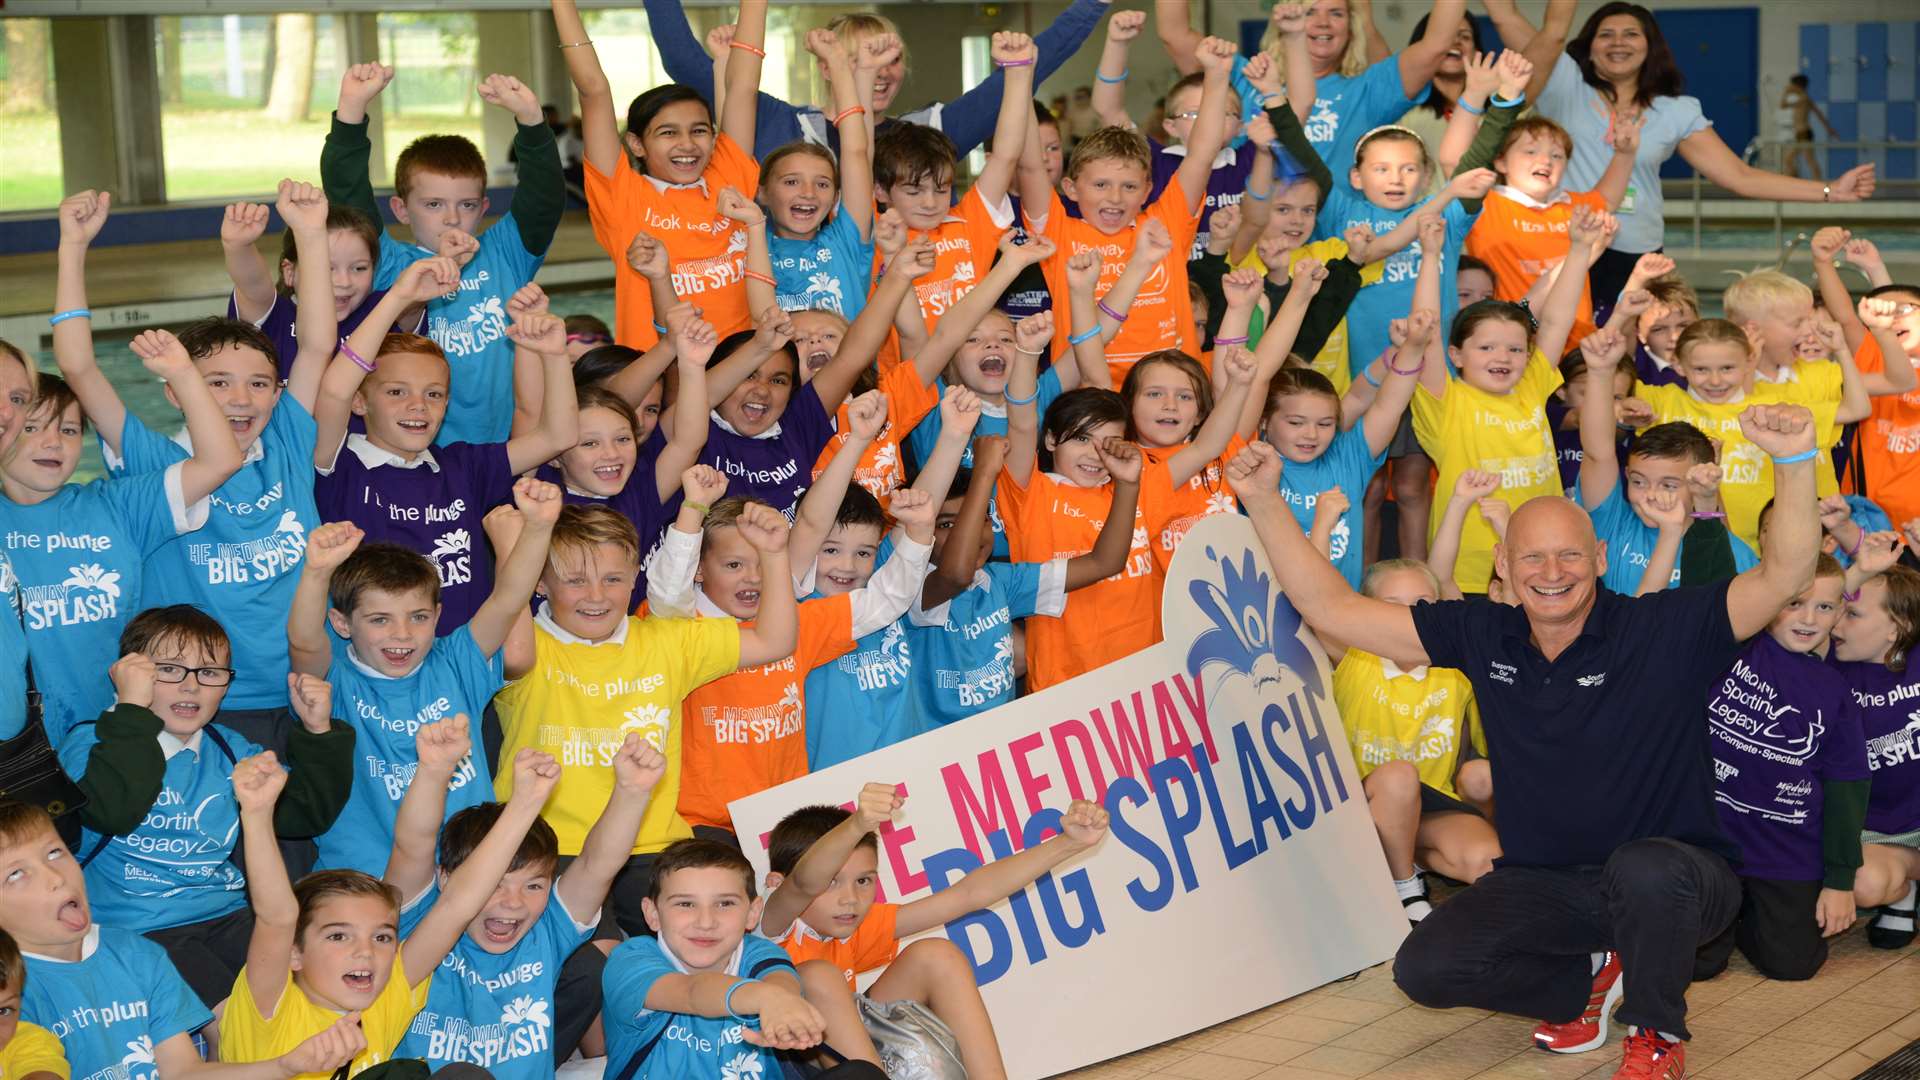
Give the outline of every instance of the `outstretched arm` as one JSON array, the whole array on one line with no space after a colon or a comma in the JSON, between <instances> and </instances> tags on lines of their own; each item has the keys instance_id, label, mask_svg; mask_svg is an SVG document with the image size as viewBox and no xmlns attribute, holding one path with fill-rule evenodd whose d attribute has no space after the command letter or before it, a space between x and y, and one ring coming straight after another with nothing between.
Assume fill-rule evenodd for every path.
<instances>
[{"instance_id":1,"label":"outstretched arm","mask_svg":"<svg viewBox=\"0 0 1920 1080\"><path fill-rule=\"evenodd\" d=\"M286 630L291 671L323 677L332 662L332 648L327 616L331 577L340 564L358 547L364 535L360 527L350 521L322 523L308 533L306 550L290 606Z\"/></svg>"},{"instance_id":2,"label":"outstretched arm","mask_svg":"<svg viewBox=\"0 0 1920 1080\"><path fill-rule=\"evenodd\" d=\"M268 208L261 204L242 202L229 205L225 211L220 235L225 265L234 286L234 312L240 320L257 323L264 319L278 299L270 269L256 246L269 221Z\"/></svg>"},{"instance_id":3,"label":"outstretched arm","mask_svg":"<svg viewBox=\"0 0 1920 1080\"><path fill-rule=\"evenodd\" d=\"M1226 122L1224 108L1229 90L1230 75L1237 46L1220 38L1208 38L1200 43L1198 58L1204 72L1199 117L1195 121L1189 141L1188 153L1183 159L1175 175L1188 200L1188 213L1199 215L1205 203L1207 185L1215 158L1226 143Z\"/></svg>"},{"instance_id":4,"label":"outstretched arm","mask_svg":"<svg viewBox=\"0 0 1920 1080\"><path fill-rule=\"evenodd\" d=\"M1454 45L1455 38L1466 15L1466 0L1434 0L1425 33L1420 40L1409 45L1398 54L1397 62L1400 70L1402 88L1407 98L1415 98L1430 83L1441 62Z\"/></svg>"},{"instance_id":5,"label":"outstretched arm","mask_svg":"<svg viewBox=\"0 0 1920 1080\"><path fill-rule=\"evenodd\" d=\"M992 37L991 56L1003 79L1001 107L994 131L993 148L975 184L975 189L988 206L999 206L1009 192L1029 127L1034 119L1033 103L1034 67L1039 52L1030 37L1018 32L996 32Z\"/></svg>"},{"instance_id":6,"label":"outstretched arm","mask_svg":"<svg viewBox=\"0 0 1920 1080\"><path fill-rule=\"evenodd\" d=\"M1821 530L1815 490L1816 431L1811 411L1795 405L1754 405L1741 413L1739 423L1743 436L1773 459L1775 496L1771 526L1757 566L1733 579L1726 602L1734 637L1743 640L1763 631L1782 608L1813 580Z\"/></svg>"},{"instance_id":7,"label":"outstretched arm","mask_svg":"<svg viewBox=\"0 0 1920 1080\"><path fill-rule=\"evenodd\" d=\"M1174 65L1182 76L1201 70L1197 54L1203 35L1193 28L1188 0L1159 0L1154 4L1156 32Z\"/></svg>"},{"instance_id":8,"label":"outstretched arm","mask_svg":"<svg viewBox=\"0 0 1920 1080\"><path fill-rule=\"evenodd\" d=\"M1347 645L1406 662L1427 663L1427 653L1416 630L1410 608L1365 597L1353 591L1341 573L1317 553L1280 495L1281 460L1276 450L1258 441L1236 456L1228 465L1228 481L1251 520L1283 588L1298 610L1316 627L1331 630Z\"/></svg>"},{"instance_id":9,"label":"outstretched arm","mask_svg":"<svg viewBox=\"0 0 1920 1080\"><path fill-rule=\"evenodd\" d=\"M446 796L456 773L471 751L471 737L465 715L421 725L415 735L416 768L396 813L393 834L393 848L382 877L399 891L404 901L412 901L434 880L439 836L445 817Z\"/></svg>"},{"instance_id":10,"label":"outstretched arm","mask_svg":"<svg viewBox=\"0 0 1920 1080\"><path fill-rule=\"evenodd\" d=\"M1610 330L1602 329L1589 334L1579 347L1586 364L1585 389L1578 418L1582 458L1579 470L1580 502L1589 511L1598 509L1612 493L1619 480L1613 396L1615 372L1625 352L1625 340Z\"/></svg>"},{"instance_id":11,"label":"outstretched arm","mask_svg":"<svg viewBox=\"0 0 1920 1080\"><path fill-rule=\"evenodd\" d=\"M1060 820L1058 834L1009 857L998 859L970 873L957 882L929 896L902 906L897 913L897 934L908 937L945 924L968 913L988 907L1012 895L1061 864L1093 848L1106 833L1109 813L1087 800L1074 800Z\"/></svg>"},{"instance_id":12,"label":"outstretched arm","mask_svg":"<svg viewBox=\"0 0 1920 1080\"><path fill-rule=\"evenodd\" d=\"M1091 106L1102 124L1131 128L1135 125L1126 110L1125 95L1131 45L1144 26L1146 15L1144 11L1125 10L1114 12L1110 18L1091 98Z\"/></svg>"},{"instance_id":13,"label":"outstretched arm","mask_svg":"<svg viewBox=\"0 0 1920 1080\"><path fill-rule=\"evenodd\" d=\"M491 657L500 650L518 618L525 613L545 565L550 536L563 502L559 486L524 476L514 484L513 499L524 521L516 543L498 566L493 589L467 625L481 654Z\"/></svg>"},{"instance_id":14,"label":"outstretched arm","mask_svg":"<svg viewBox=\"0 0 1920 1080\"><path fill-rule=\"evenodd\" d=\"M209 496L240 468L244 459L223 411L177 337L165 330L149 330L136 337L131 346L149 371L161 378L172 390L184 416L193 454L183 463L180 478L182 499L190 506Z\"/></svg>"},{"instance_id":15,"label":"outstretched arm","mask_svg":"<svg viewBox=\"0 0 1920 1080\"><path fill-rule=\"evenodd\" d=\"M296 326L297 350L287 375L286 392L310 414L316 406L323 374L335 354L337 323L334 313L331 276L318 273L318 268L329 265L326 220L329 204L320 188L290 180L281 181L276 208L293 233L300 263L310 270L298 277L296 285Z\"/></svg>"},{"instance_id":16,"label":"outstretched arm","mask_svg":"<svg viewBox=\"0 0 1920 1080\"><path fill-rule=\"evenodd\" d=\"M94 349L91 314L72 314L87 311L85 263L88 247L103 227L110 211L111 195L89 190L67 197L59 206L60 239L58 248L53 343L57 365L108 449L118 456L122 451L122 438L127 412L118 392L99 367Z\"/></svg>"},{"instance_id":17,"label":"outstretched arm","mask_svg":"<svg viewBox=\"0 0 1920 1080\"><path fill-rule=\"evenodd\" d=\"M582 120L582 135L587 163L601 174L610 176L615 173L623 152L620 122L617 115L610 85L574 0L551 0L556 33L572 81L579 97ZM663 23L650 23L657 37L662 33ZM682 28L686 26L683 12L678 20Z\"/></svg>"},{"instance_id":18,"label":"outstretched arm","mask_svg":"<svg viewBox=\"0 0 1920 1080\"><path fill-rule=\"evenodd\" d=\"M613 758L614 790L600 816L586 836L579 855L554 884L554 890L574 918L585 918L602 906L616 876L626 866L645 813L657 785L666 772L667 761L662 752L638 732L629 732Z\"/></svg>"},{"instance_id":19,"label":"outstretched arm","mask_svg":"<svg viewBox=\"0 0 1920 1080\"><path fill-rule=\"evenodd\" d=\"M763 935L778 940L814 901L832 886L843 866L867 836L889 823L904 801L896 784L866 783L858 795L853 814L811 844L768 898L762 912L760 931Z\"/></svg>"}]
</instances>

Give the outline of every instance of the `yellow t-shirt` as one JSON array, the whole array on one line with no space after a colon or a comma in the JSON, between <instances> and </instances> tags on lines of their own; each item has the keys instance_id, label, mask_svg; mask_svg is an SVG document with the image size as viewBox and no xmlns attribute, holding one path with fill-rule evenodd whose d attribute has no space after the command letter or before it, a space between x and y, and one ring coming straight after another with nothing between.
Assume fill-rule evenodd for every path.
<instances>
[{"instance_id":1,"label":"yellow t-shirt","mask_svg":"<svg viewBox=\"0 0 1920 1080\"><path fill-rule=\"evenodd\" d=\"M0 1050L0 1080L18 1080L31 1074L48 1073L66 1080L72 1075L62 1045L48 1030L32 1023L20 1021L13 1036Z\"/></svg>"},{"instance_id":2,"label":"yellow t-shirt","mask_svg":"<svg viewBox=\"0 0 1920 1080\"><path fill-rule=\"evenodd\" d=\"M561 854L578 855L587 834L604 810L616 782L610 762L629 732L640 731L668 760L665 774L654 790L632 849L635 854L656 852L693 834L677 808L682 780L682 700L697 687L734 672L739 665L740 629L735 620L630 617L621 635L600 644L588 644L555 625L543 615L535 621L535 667L500 691L496 703L504 735L500 761L509 763L520 748L533 748L552 754L565 770L565 779L551 795L541 815L556 832ZM513 776L509 766L496 771L495 792L502 802L511 796Z\"/></svg>"},{"instance_id":3,"label":"yellow t-shirt","mask_svg":"<svg viewBox=\"0 0 1920 1080\"><path fill-rule=\"evenodd\" d=\"M1817 446L1824 451L1829 451L1838 444L1843 425L1837 424L1837 412L1843 393L1844 374L1839 365L1831 360L1799 360L1788 369L1788 376L1777 382L1756 380L1753 397L1758 402L1782 402L1805 406L1814 412ZM1815 460L1818 495L1824 496L1838 493L1838 482L1831 453L1821 453Z\"/></svg>"},{"instance_id":4,"label":"yellow t-shirt","mask_svg":"<svg viewBox=\"0 0 1920 1080\"><path fill-rule=\"evenodd\" d=\"M1377 655L1349 647L1333 674L1333 694L1362 779L1377 766L1401 760L1415 764L1422 783L1456 799L1455 777L1461 760L1463 731L1484 757L1486 751L1471 681L1458 669L1425 667L1406 673L1396 666L1390 675Z\"/></svg>"},{"instance_id":5,"label":"yellow t-shirt","mask_svg":"<svg viewBox=\"0 0 1920 1080\"><path fill-rule=\"evenodd\" d=\"M244 967L236 980L221 1023L220 1054L222 1061L242 1063L274 1060L327 1028L344 1014L314 1003L289 975L271 1019L263 1016L252 995ZM431 973L411 988L407 983L402 950L396 950L388 982L374 1002L361 1013L361 1025L368 1048L350 1064L349 1077L389 1060L414 1017L427 1001L432 979ZM305 1073L293 1080L331 1080L329 1073Z\"/></svg>"},{"instance_id":6,"label":"yellow t-shirt","mask_svg":"<svg viewBox=\"0 0 1920 1080\"><path fill-rule=\"evenodd\" d=\"M1343 318L1308 365L1332 381L1338 393L1344 395L1351 381L1351 371L1349 363L1347 323ZM1323 262L1346 256L1350 250L1342 238L1328 238L1303 245L1288 254L1287 263L1289 272L1301 258L1311 257ZM1384 262L1378 261L1361 268L1361 286L1377 283L1383 276ZM1264 277L1269 270L1256 252L1250 252L1234 269L1253 268Z\"/></svg>"},{"instance_id":7,"label":"yellow t-shirt","mask_svg":"<svg viewBox=\"0 0 1920 1080\"><path fill-rule=\"evenodd\" d=\"M1555 447L1544 411L1545 402L1563 381L1557 367L1535 349L1517 385L1507 395L1488 394L1451 375L1443 398L1435 398L1422 384L1411 401L1415 434L1440 471L1430 514L1428 537L1431 544L1456 481L1464 471L1475 468L1501 474L1502 486L1496 495L1515 509L1535 496L1562 496ZM1454 580L1464 592L1485 592L1492 573L1492 548L1497 538L1480 514L1468 514L1463 528Z\"/></svg>"},{"instance_id":8,"label":"yellow t-shirt","mask_svg":"<svg viewBox=\"0 0 1920 1080\"><path fill-rule=\"evenodd\" d=\"M1677 385L1636 386L1634 394L1653 408L1653 423L1686 422L1720 444L1720 495L1730 531L1758 551L1758 515L1774 494L1771 458L1743 436L1737 417L1752 404L1786 402L1807 406L1814 412L1817 446L1829 450L1839 437L1837 388L1833 400L1816 400L1824 385L1824 377L1815 373L1804 380L1775 384L1758 382L1753 393L1739 401L1716 404L1702 401ZM1824 496L1838 491L1829 454L1823 453L1816 457L1817 492ZM1838 367L1833 365L1833 387L1838 387Z\"/></svg>"}]
</instances>

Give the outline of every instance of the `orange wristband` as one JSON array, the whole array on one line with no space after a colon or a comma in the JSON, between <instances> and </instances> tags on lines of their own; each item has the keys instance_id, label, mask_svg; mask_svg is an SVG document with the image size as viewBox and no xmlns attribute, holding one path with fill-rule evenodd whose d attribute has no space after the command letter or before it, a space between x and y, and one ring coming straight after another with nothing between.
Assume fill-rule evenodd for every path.
<instances>
[{"instance_id":1,"label":"orange wristband","mask_svg":"<svg viewBox=\"0 0 1920 1080\"><path fill-rule=\"evenodd\" d=\"M854 116L864 115L867 111L864 106L855 104L837 114L832 117L832 123L836 126L843 121Z\"/></svg>"},{"instance_id":2,"label":"orange wristband","mask_svg":"<svg viewBox=\"0 0 1920 1080\"><path fill-rule=\"evenodd\" d=\"M771 286L777 285L775 279L770 275L749 269L742 272L747 279L758 281Z\"/></svg>"},{"instance_id":3,"label":"orange wristband","mask_svg":"<svg viewBox=\"0 0 1920 1080\"><path fill-rule=\"evenodd\" d=\"M766 53L763 48L747 43L739 41L731 41L730 48L737 49L748 52L760 58L765 59Z\"/></svg>"}]
</instances>

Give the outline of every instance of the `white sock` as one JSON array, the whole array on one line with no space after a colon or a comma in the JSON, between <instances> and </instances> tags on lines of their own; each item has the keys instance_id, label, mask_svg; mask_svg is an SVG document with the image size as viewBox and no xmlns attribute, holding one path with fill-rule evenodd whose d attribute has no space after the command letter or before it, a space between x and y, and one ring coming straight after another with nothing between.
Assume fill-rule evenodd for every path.
<instances>
[{"instance_id":1,"label":"white sock","mask_svg":"<svg viewBox=\"0 0 1920 1080\"><path fill-rule=\"evenodd\" d=\"M1403 900L1423 897L1425 890L1424 883L1421 875L1417 870L1414 875L1406 879L1395 879L1394 884L1397 895Z\"/></svg>"},{"instance_id":2,"label":"white sock","mask_svg":"<svg viewBox=\"0 0 1920 1080\"><path fill-rule=\"evenodd\" d=\"M1590 964L1591 966L1590 975L1597 976L1598 974L1605 965L1607 954L1606 952L1595 952L1590 954Z\"/></svg>"},{"instance_id":3,"label":"white sock","mask_svg":"<svg viewBox=\"0 0 1920 1080\"><path fill-rule=\"evenodd\" d=\"M1911 931L1915 929L1916 895L1920 890L1920 882L1910 883L1907 893L1898 903L1885 906L1882 912L1876 919L1874 925L1887 929L1899 931Z\"/></svg>"}]
</instances>

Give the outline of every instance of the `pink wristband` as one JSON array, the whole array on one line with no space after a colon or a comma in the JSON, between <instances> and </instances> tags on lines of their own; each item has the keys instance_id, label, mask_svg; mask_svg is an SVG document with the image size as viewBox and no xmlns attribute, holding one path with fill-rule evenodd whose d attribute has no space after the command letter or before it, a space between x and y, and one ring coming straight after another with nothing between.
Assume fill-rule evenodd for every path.
<instances>
[{"instance_id":1,"label":"pink wristband","mask_svg":"<svg viewBox=\"0 0 1920 1080\"><path fill-rule=\"evenodd\" d=\"M351 347L346 337L342 337L339 341L339 351L365 372L370 373L375 372L375 365L364 358Z\"/></svg>"}]
</instances>

